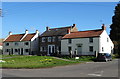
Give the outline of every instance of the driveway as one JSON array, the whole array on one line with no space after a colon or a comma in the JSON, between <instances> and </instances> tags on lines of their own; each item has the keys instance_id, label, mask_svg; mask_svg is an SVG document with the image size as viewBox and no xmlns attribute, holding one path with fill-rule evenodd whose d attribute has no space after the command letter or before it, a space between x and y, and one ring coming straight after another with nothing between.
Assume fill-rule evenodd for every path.
<instances>
[{"instance_id":1,"label":"driveway","mask_svg":"<svg viewBox=\"0 0 120 79\"><path fill-rule=\"evenodd\" d=\"M118 59L114 59L113 61L107 62L88 62L80 64L72 65L62 66L50 68L34 69L2 69L2 76L5 77L118 77Z\"/></svg>"}]
</instances>

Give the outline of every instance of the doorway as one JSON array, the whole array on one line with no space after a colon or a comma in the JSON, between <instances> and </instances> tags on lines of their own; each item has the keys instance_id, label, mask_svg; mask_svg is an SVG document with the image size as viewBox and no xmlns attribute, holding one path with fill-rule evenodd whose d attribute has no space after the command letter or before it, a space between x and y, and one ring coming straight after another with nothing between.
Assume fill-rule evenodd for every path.
<instances>
[{"instance_id":1,"label":"doorway","mask_svg":"<svg viewBox=\"0 0 120 79\"><path fill-rule=\"evenodd\" d=\"M55 45L48 45L48 55L53 55L55 52Z\"/></svg>"}]
</instances>

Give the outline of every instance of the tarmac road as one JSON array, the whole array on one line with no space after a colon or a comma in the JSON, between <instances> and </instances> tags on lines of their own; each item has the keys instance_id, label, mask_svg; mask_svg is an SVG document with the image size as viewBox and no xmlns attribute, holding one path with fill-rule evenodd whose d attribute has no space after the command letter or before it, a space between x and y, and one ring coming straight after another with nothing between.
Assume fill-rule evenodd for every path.
<instances>
[{"instance_id":1,"label":"tarmac road","mask_svg":"<svg viewBox=\"0 0 120 79\"><path fill-rule=\"evenodd\" d=\"M105 62L87 62L85 63L72 65L62 66L50 68L34 69L2 69L2 76L5 77L118 77L118 59L114 59L113 61Z\"/></svg>"}]
</instances>

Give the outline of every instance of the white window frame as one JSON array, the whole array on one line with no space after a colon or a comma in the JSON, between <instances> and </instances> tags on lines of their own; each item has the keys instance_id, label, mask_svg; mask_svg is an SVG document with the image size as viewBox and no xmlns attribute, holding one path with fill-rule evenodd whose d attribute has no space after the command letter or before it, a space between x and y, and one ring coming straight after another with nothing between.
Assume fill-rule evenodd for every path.
<instances>
[{"instance_id":1,"label":"white window frame","mask_svg":"<svg viewBox=\"0 0 120 79\"><path fill-rule=\"evenodd\" d=\"M55 42L55 37L54 38L53 36L52 41Z\"/></svg>"},{"instance_id":2,"label":"white window frame","mask_svg":"<svg viewBox=\"0 0 120 79\"><path fill-rule=\"evenodd\" d=\"M42 42L45 42L45 37L42 37Z\"/></svg>"},{"instance_id":3,"label":"white window frame","mask_svg":"<svg viewBox=\"0 0 120 79\"><path fill-rule=\"evenodd\" d=\"M48 42L51 42L52 41L51 37L48 37Z\"/></svg>"}]
</instances>

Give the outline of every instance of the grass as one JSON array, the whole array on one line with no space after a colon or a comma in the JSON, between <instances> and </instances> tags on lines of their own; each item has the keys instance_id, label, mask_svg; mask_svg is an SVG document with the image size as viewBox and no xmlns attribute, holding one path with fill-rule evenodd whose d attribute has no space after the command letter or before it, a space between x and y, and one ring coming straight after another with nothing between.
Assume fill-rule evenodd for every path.
<instances>
[{"instance_id":1,"label":"grass","mask_svg":"<svg viewBox=\"0 0 120 79\"><path fill-rule=\"evenodd\" d=\"M82 62L80 61L85 62L93 61L96 57L92 56L82 56L78 58L80 59L71 58L68 56L62 58L67 59L77 61Z\"/></svg>"},{"instance_id":2,"label":"grass","mask_svg":"<svg viewBox=\"0 0 120 79\"><path fill-rule=\"evenodd\" d=\"M9 56L11 55L5 55L7 56L3 55L3 58L8 57L14 57L12 58L2 59L3 61L7 61L5 62L0 62L0 66L3 68L42 68L51 67L65 65L78 63L80 62L74 61L66 61L58 59L52 58L54 57L46 56L22 56L16 55L18 56L14 55Z\"/></svg>"}]
</instances>

